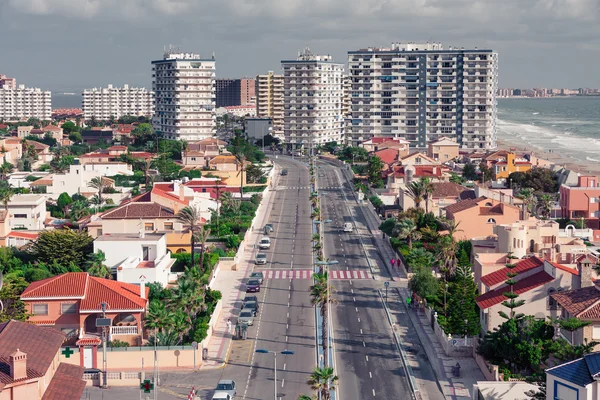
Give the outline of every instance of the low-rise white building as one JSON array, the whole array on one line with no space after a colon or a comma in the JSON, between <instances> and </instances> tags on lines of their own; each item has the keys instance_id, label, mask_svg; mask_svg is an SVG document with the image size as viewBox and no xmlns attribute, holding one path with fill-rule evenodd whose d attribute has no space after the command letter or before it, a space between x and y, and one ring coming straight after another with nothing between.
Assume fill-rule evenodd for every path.
<instances>
[{"instance_id":1,"label":"low-rise white building","mask_svg":"<svg viewBox=\"0 0 600 400\"><path fill-rule=\"evenodd\" d=\"M44 230L44 223L46 216L46 201L45 196L36 194L18 194L11 197L11 199L8 204L8 210L11 216L10 221L10 229L16 229L39 230Z\"/></svg>"},{"instance_id":2,"label":"low-rise white building","mask_svg":"<svg viewBox=\"0 0 600 400\"><path fill-rule=\"evenodd\" d=\"M122 87L114 87L109 84L107 88L101 88L85 89L83 93L83 102L82 102L84 118L88 120L93 117L100 120L109 120L111 117L115 119L125 115L138 116L152 116L154 109L154 93L144 88L129 87L127 84Z\"/></svg>"},{"instance_id":3,"label":"low-rise white building","mask_svg":"<svg viewBox=\"0 0 600 400\"><path fill-rule=\"evenodd\" d=\"M114 234L99 236L94 242L94 252L104 251L106 259L105 264L116 275L117 281L136 284L158 282L164 287L169 283L171 268L175 261L167 250L166 234L156 233L146 233L143 226L137 234Z\"/></svg>"}]
</instances>

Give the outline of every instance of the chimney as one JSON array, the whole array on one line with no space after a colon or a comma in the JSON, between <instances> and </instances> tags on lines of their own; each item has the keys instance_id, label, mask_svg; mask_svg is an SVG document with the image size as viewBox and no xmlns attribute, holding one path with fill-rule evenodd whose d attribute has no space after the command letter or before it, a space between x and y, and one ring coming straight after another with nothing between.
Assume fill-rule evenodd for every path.
<instances>
[{"instance_id":1,"label":"chimney","mask_svg":"<svg viewBox=\"0 0 600 400\"><path fill-rule=\"evenodd\" d=\"M578 267L580 278L580 287L582 288L591 286L595 285L592 279L593 275L593 264L590 259L586 256L582 261L578 263Z\"/></svg>"},{"instance_id":2,"label":"chimney","mask_svg":"<svg viewBox=\"0 0 600 400\"><path fill-rule=\"evenodd\" d=\"M146 297L145 284L146 277L143 275L141 275L140 278L140 297L143 299L147 298Z\"/></svg>"},{"instance_id":3,"label":"chimney","mask_svg":"<svg viewBox=\"0 0 600 400\"><path fill-rule=\"evenodd\" d=\"M179 187L179 199L182 201L186 200L185 199L185 194L184 196L185 190L184 192L185 186L182 184L180 184Z\"/></svg>"},{"instance_id":4,"label":"chimney","mask_svg":"<svg viewBox=\"0 0 600 400\"><path fill-rule=\"evenodd\" d=\"M19 380L27 378L27 357L26 353L22 352L18 349L14 353L9 356L9 366L10 376L14 381Z\"/></svg>"}]
</instances>

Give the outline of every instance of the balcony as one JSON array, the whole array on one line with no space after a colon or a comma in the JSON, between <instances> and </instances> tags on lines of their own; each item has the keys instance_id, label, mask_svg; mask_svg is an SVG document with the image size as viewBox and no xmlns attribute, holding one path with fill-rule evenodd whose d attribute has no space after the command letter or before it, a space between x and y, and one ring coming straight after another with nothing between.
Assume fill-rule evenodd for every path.
<instances>
[{"instance_id":1,"label":"balcony","mask_svg":"<svg viewBox=\"0 0 600 400\"><path fill-rule=\"evenodd\" d=\"M110 329L110 334L111 336L116 335L137 335L138 333L138 327L136 326L111 326Z\"/></svg>"}]
</instances>

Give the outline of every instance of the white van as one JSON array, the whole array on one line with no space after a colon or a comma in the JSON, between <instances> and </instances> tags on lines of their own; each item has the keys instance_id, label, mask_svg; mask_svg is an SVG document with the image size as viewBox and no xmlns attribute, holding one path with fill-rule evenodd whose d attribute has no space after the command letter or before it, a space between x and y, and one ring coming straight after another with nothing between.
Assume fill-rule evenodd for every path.
<instances>
[{"instance_id":1,"label":"white van","mask_svg":"<svg viewBox=\"0 0 600 400\"><path fill-rule=\"evenodd\" d=\"M353 232L353 227L352 223L344 223L343 230L345 232Z\"/></svg>"},{"instance_id":2,"label":"white van","mask_svg":"<svg viewBox=\"0 0 600 400\"><path fill-rule=\"evenodd\" d=\"M271 244L270 238L268 237L263 237L260 241L258 245L259 248L262 249L269 249Z\"/></svg>"}]
</instances>

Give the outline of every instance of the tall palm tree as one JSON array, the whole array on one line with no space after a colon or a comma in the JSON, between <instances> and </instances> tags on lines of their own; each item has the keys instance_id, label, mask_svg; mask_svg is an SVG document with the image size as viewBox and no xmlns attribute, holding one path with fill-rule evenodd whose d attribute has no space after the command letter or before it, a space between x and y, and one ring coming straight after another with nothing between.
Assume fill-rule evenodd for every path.
<instances>
[{"instance_id":1,"label":"tall palm tree","mask_svg":"<svg viewBox=\"0 0 600 400\"><path fill-rule=\"evenodd\" d=\"M537 204L536 206L539 211L541 215L542 219L546 219L550 216L552 207L552 204L554 200L554 196L547 194L542 194L538 196L537 200Z\"/></svg>"},{"instance_id":2,"label":"tall palm tree","mask_svg":"<svg viewBox=\"0 0 600 400\"><path fill-rule=\"evenodd\" d=\"M533 189L529 188L523 188L515 196L523 201L524 209L524 218L528 218L531 208L534 203L534 193Z\"/></svg>"},{"instance_id":3,"label":"tall palm tree","mask_svg":"<svg viewBox=\"0 0 600 400\"><path fill-rule=\"evenodd\" d=\"M6 180L8 179L8 175L13 172L14 168L14 165L6 161L6 155L2 164L0 164L0 180Z\"/></svg>"},{"instance_id":4,"label":"tall palm tree","mask_svg":"<svg viewBox=\"0 0 600 400\"><path fill-rule=\"evenodd\" d=\"M240 177L240 199L243 199L243 189L244 177L244 173L246 170L247 157L245 153L246 152L241 151L234 154L235 158L239 165L239 170L238 174Z\"/></svg>"},{"instance_id":5,"label":"tall palm tree","mask_svg":"<svg viewBox=\"0 0 600 400\"><path fill-rule=\"evenodd\" d=\"M328 367L320 368L316 367L310 375L309 380L306 382L312 387L310 388L320 393L322 400L330 400L330 385L333 386L337 385L338 377L334 373L333 367Z\"/></svg>"},{"instance_id":6,"label":"tall palm tree","mask_svg":"<svg viewBox=\"0 0 600 400\"><path fill-rule=\"evenodd\" d=\"M4 206L5 210L8 210L8 204L14 193L13 189L12 188L7 182L3 182L3 183L0 187L0 201Z\"/></svg>"},{"instance_id":7,"label":"tall palm tree","mask_svg":"<svg viewBox=\"0 0 600 400\"><path fill-rule=\"evenodd\" d=\"M435 188L429 177L422 177L420 180L419 184L421 188L423 201L425 202L425 210L427 214L429 211L429 200Z\"/></svg>"},{"instance_id":8,"label":"tall palm tree","mask_svg":"<svg viewBox=\"0 0 600 400\"><path fill-rule=\"evenodd\" d=\"M178 220L188 227L191 234L190 236L191 254L191 267L193 268L195 264L195 241L196 239L195 234L198 230L200 226L200 220L201 218L199 208L187 206L182 209L178 212L176 216Z\"/></svg>"},{"instance_id":9,"label":"tall palm tree","mask_svg":"<svg viewBox=\"0 0 600 400\"><path fill-rule=\"evenodd\" d=\"M322 327L322 344L324 355L324 361L326 367L328 359L327 353L328 345L328 305L333 302L331 295L331 287L329 284L327 270L313 275L315 282L310 288L311 292L311 303L319 307L323 322Z\"/></svg>"},{"instance_id":10,"label":"tall palm tree","mask_svg":"<svg viewBox=\"0 0 600 400\"><path fill-rule=\"evenodd\" d=\"M149 184L150 182L149 171L151 168L152 163L153 159L149 158L144 159L142 158L136 158L135 161L136 166L142 170L144 174L145 190L146 191L148 191Z\"/></svg>"},{"instance_id":11,"label":"tall palm tree","mask_svg":"<svg viewBox=\"0 0 600 400\"><path fill-rule=\"evenodd\" d=\"M109 186L106 180L103 179L103 177L96 177L91 179L88 185L88 186L97 190L98 190L98 196L99 204L102 204L103 200L102 195L103 191Z\"/></svg>"},{"instance_id":12,"label":"tall palm tree","mask_svg":"<svg viewBox=\"0 0 600 400\"><path fill-rule=\"evenodd\" d=\"M420 205L424 198L423 186L420 181L413 181L407 185L406 189L406 193L414 202L416 208L420 208Z\"/></svg>"},{"instance_id":13,"label":"tall palm tree","mask_svg":"<svg viewBox=\"0 0 600 400\"><path fill-rule=\"evenodd\" d=\"M220 203L221 201L221 206L226 209L229 209L234 200L231 192L223 192L219 197Z\"/></svg>"},{"instance_id":14,"label":"tall palm tree","mask_svg":"<svg viewBox=\"0 0 600 400\"><path fill-rule=\"evenodd\" d=\"M174 314L170 309L166 308L164 303L158 300L154 300L150 302L144 321L146 328L153 330L155 334L162 332L167 329L171 328L173 324Z\"/></svg>"},{"instance_id":15,"label":"tall palm tree","mask_svg":"<svg viewBox=\"0 0 600 400\"><path fill-rule=\"evenodd\" d=\"M401 239L405 239L410 249L412 250L413 240L418 240L421 238L421 234L418 230L417 224L411 219L402 219L395 225L397 226L393 229L397 232L397 236Z\"/></svg>"},{"instance_id":16,"label":"tall palm tree","mask_svg":"<svg viewBox=\"0 0 600 400\"><path fill-rule=\"evenodd\" d=\"M86 267L88 273L92 276L101 278L112 279L112 272L104 263L106 260L105 253L101 250L97 253L93 253L88 256L88 261Z\"/></svg>"},{"instance_id":17,"label":"tall palm tree","mask_svg":"<svg viewBox=\"0 0 600 400\"><path fill-rule=\"evenodd\" d=\"M457 260L456 256L457 248L457 243L451 235L446 235L441 238L438 242L438 250L437 255L440 262L442 271L445 272L447 279L455 275L457 266Z\"/></svg>"},{"instance_id":18,"label":"tall palm tree","mask_svg":"<svg viewBox=\"0 0 600 400\"><path fill-rule=\"evenodd\" d=\"M200 269L204 270L204 266L203 262L205 253L205 244L209 236L211 231L210 228L209 228L205 226L201 226L197 232L195 233L196 237L196 239L195 237L196 242L201 243L200 262Z\"/></svg>"}]
</instances>

